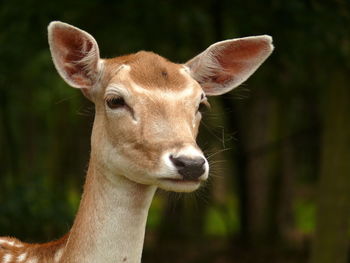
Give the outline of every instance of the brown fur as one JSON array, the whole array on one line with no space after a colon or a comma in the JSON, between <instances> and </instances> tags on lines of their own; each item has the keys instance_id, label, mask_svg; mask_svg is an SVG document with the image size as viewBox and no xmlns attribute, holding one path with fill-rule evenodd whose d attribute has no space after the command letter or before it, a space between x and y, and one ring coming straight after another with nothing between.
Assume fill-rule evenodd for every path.
<instances>
[{"instance_id":1,"label":"brown fur","mask_svg":"<svg viewBox=\"0 0 350 263\"><path fill-rule=\"evenodd\" d=\"M135 83L147 89L154 89L154 88L166 90L180 90L185 88L186 79L179 71L183 65L173 63L162 57L152 52L141 51L134 54L106 60L106 64L108 69L112 69L117 66L121 64L126 64L131 66L130 76Z\"/></svg>"},{"instance_id":2,"label":"brown fur","mask_svg":"<svg viewBox=\"0 0 350 263\"><path fill-rule=\"evenodd\" d=\"M21 262L26 262L31 259L37 259L37 263L44 263L53 262L53 259L57 251L65 246L68 237L68 233L61 238L55 241L50 242L41 244L31 244L19 241L18 239L7 237L1 237L0 240L4 240L10 242L14 242L14 245L6 244L0 244L0 262L2 262L4 256L8 254L12 255L12 260L7 263L14 263L19 262L18 257L26 252L25 260Z\"/></svg>"}]
</instances>

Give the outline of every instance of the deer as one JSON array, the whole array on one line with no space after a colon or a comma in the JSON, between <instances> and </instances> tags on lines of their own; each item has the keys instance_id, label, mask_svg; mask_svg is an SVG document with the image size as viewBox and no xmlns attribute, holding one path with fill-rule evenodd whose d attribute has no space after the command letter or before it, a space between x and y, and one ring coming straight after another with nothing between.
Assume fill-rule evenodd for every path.
<instances>
[{"instance_id":1,"label":"deer","mask_svg":"<svg viewBox=\"0 0 350 263\"><path fill-rule=\"evenodd\" d=\"M215 43L184 64L174 63L152 52L144 51L108 59L100 59L98 43L90 34L69 24L54 20L48 27L48 40L53 62L59 74L67 84L80 90L95 105L95 112L91 138L91 152L81 201L73 225L68 233L61 238L52 242L32 245L10 237L0 237L0 263L24 262L29 263L140 263L142 254L148 211L157 188L177 192L194 192L208 179L210 165L196 142L199 126L202 116L202 108L210 106L207 97L220 95L228 92L237 87L251 76L273 51L272 37L265 35L231 39Z\"/></svg>"}]
</instances>

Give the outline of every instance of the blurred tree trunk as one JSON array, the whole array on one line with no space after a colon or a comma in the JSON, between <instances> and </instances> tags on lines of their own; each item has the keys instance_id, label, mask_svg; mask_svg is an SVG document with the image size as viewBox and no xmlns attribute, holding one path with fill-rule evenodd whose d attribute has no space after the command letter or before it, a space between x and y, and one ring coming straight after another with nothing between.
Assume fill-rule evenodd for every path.
<instances>
[{"instance_id":1,"label":"blurred tree trunk","mask_svg":"<svg viewBox=\"0 0 350 263\"><path fill-rule=\"evenodd\" d=\"M270 226L270 230L274 231L273 233L277 234L280 240L290 243L295 243L297 240L293 210L293 204L295 193L295 184L298 164L295 159L295 145L299 137L295 134L290 115L286 114L292 107L291 103L282 99L278 104L278 111L280 141L276 146L278 146L277 152L278 156L278 161L280 164L277 178L277 183L275 186L276 197L275 204L275 212L274 226Z\"/></svg>"},{"instance_id":2,"label":"blurred tree trunk","mask_svg":"<svg viewBox=\"0 0 350 263\"><path fill-rule=\"evenodd\" d=\"M277 220L278 234L281 236L282 240L288 241L292 241L294 238L294 221L293 212L294 190L296 175L296 165L294 156L293 145L290 137L282 143L281 147L281 158L282 160L281 175L278 192L279 193L277 207Z\"/></svg>"},{"instance_id":3,"label":"blurred tree trunk","mask_svg":"<svg viewBox=\"0 0 350 263\"><path fill-rule=\"evenodd\" d=\"M338 72L333 75L331 85L329 85L324 115L321 164L321 176L319 184L319 193L316 231L310 263L343 263L347 262L349 238L350 192L350 123L349 119L350 107L350 91L345 73Z\"/></svg>"},{"instance_id":4,"label":"blurred tree trunk","mask_svg":"<svg viewBox=\"0 0 350 263\"><path fill-rule=\"evenodd\" d=\"M2 132L3 138L2 136L1 146L4 145L4 149L8 149L7 153L3 152L1 154L1 159L4 161L0 169L2 175L6 175L10 174L12 179L18 175L19 167L18 154L19 156L18 147L18 142L17 142L13 126L10 118L14 118L14 114L12 113L12 109L9 104L10 99L9 92L5 90L1 90L0 103L0 112L1 116L0 118L2 129L1 134ZM0 83L4 86L6 86L5 83Z\"/></svg>"},{"instance_id":5,"label":"blurred tree trunk","mask_svg":"<svg viewBox=\"0 0 350 263\"><path fill-rule=\"evenodd\" d=\"M244 117L250 122L247 125L246 137L244 141L247 158L246 174L247 180L246 188L247 194L247 208L248 230L249 240L254 242L264 240L268 235L269 229L271 225L270 221L275 217L271 213L271 190L275 166L275 156L267 146L271 144L272 140L275 136L277 115L275 102L263 90L256 90L256 102L251 103L249 115Z\"/></svg>"}]
</instances>

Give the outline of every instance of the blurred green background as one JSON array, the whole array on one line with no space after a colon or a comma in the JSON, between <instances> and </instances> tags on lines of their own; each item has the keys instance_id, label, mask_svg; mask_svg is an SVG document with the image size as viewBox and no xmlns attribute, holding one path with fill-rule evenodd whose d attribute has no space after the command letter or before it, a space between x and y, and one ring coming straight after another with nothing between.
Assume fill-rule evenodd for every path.
<instances>
[{"instance_id":1,"label":"blurred green background","mask_svg":"<svg viewBox=\"0 0 350 263\"><path fill-rule=\"evenodd\" d=\"M256 0L246 1L226 0L178 1L130 0L78 0L74 1L2 0L0 4L0 236L15 236L29 242L44 242L59 237L69 230L79 203L89 155L89 141L94 111L93 106L75 89L68 87L57 74L52 63L47 42L47 24L53 20L60 20L74 25L91 33L99 43L102 57L111 57L143 50L151 50L175 62L185 62L214 42L225 39L262 34L272 35L276 49L272 55L246 83L229 94L211 99L212 109L204 118L199 141L211 163L211 176L207 185L194 194L179 195L159 192L151 208L148 222L143 262L188 262L214 263L283 262L342 263L349 262L350 172L350 2L346 0L317 1L313 0Z\"/></svg>"}]
</instances>

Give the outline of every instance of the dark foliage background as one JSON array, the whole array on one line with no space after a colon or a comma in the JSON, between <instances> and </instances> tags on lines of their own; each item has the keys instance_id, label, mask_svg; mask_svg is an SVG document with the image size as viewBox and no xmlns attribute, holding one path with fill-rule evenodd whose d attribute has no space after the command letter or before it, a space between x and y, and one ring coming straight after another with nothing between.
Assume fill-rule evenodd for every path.
<instances>
[{"instance_id":1,"label":"dark foliage background","mask_svg":"<svg viewBox=\"0 0 350 263\"><path fill-rule=\"evenodd\" d=\"M227 95L211 99L212 111L206 114L199 139L212 164L211 180L200 192L191 195L158 194L150 211L143 262L277 262L348 263L350 199L350 90L349 86L350 58L350 3L346 0L317 1L313 0L296 0L292 1L272 0L261 1L211 0L194 1L80 0L73 1L1 0L0 5L0 223L0 235L16 236L26 241L44 242L64 234L70 228L79 202L89 154L89 139L93 117L93 106L75 89L69 88L58 76L51 61L47 41L47 24L53 20L60 20L77 26L89 32L97 39L103 58L135 52L142 49L154 51L176 62L185 62L214 42L224 39L262 34L272 34L276 49L272 56L244 85Z\"/></svg>"}]
</instances>

